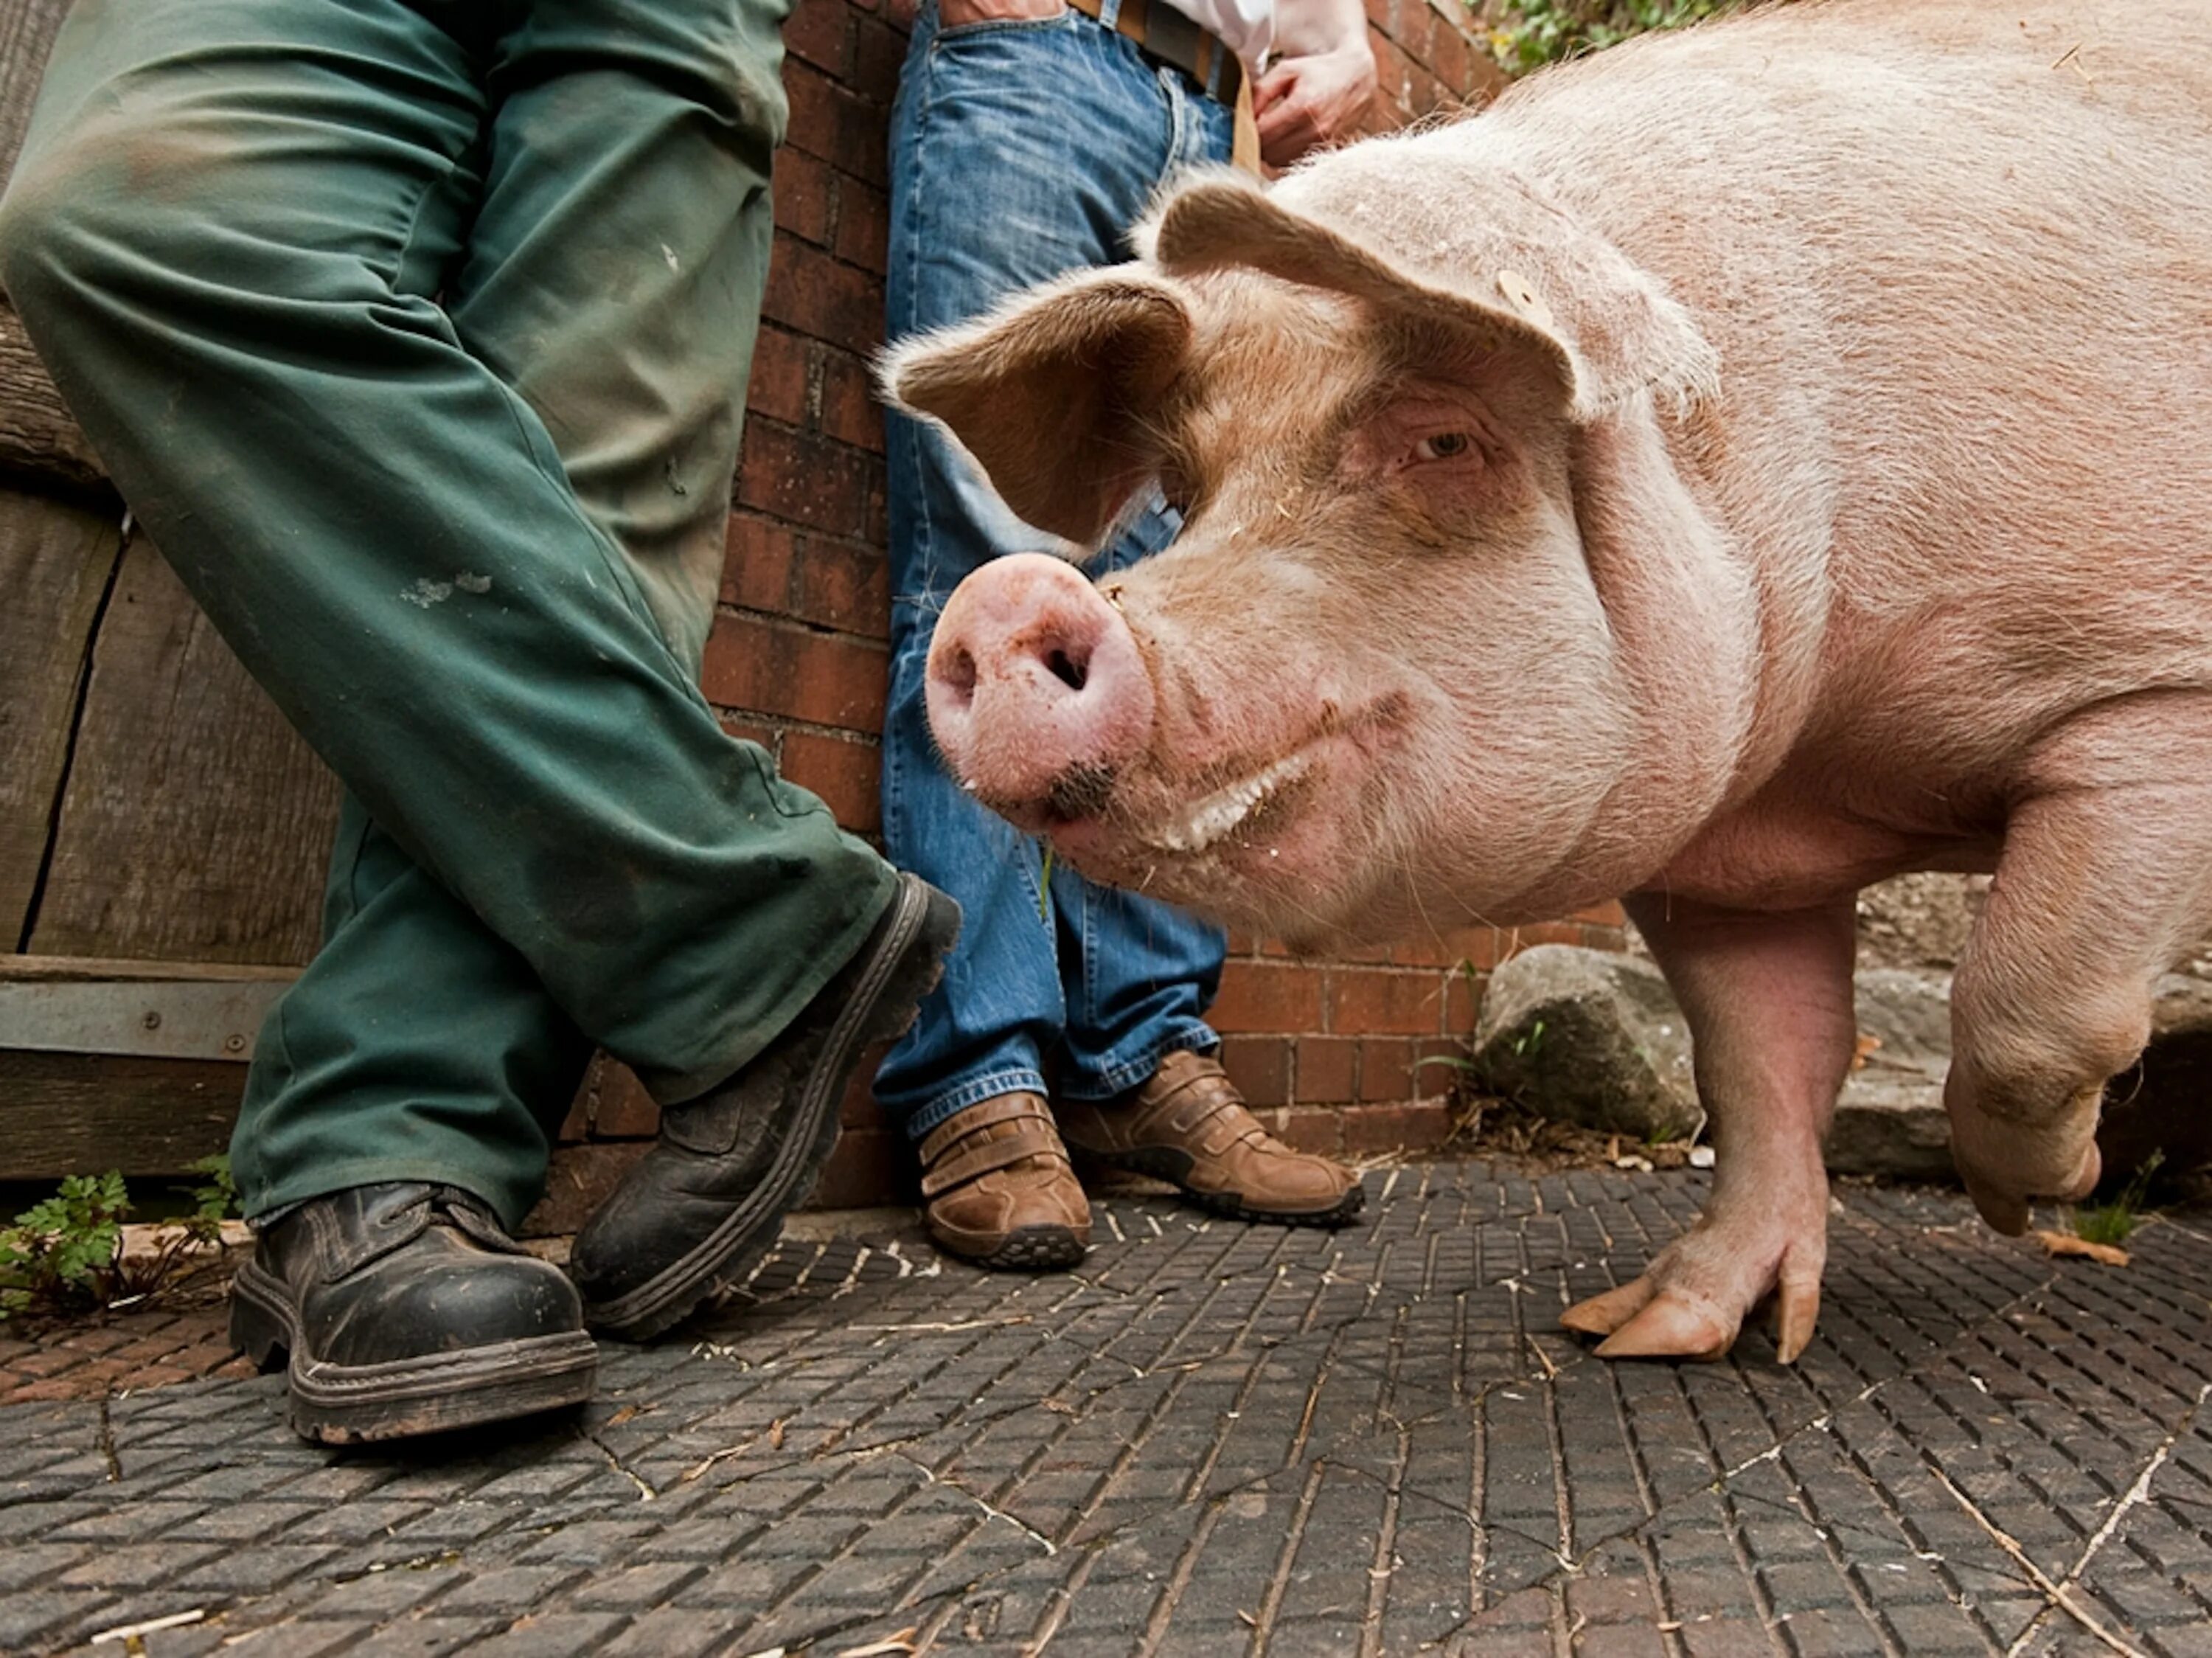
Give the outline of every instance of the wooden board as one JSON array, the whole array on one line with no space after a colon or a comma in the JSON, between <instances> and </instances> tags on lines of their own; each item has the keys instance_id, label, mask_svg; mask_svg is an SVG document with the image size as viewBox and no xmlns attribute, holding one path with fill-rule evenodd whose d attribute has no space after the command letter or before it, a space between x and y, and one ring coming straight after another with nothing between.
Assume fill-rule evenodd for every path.
<instances>
[{"instance_id":1,"label":"wooden board","mask_svg":"<svg viewBox=\"0 0 2212 1658\"><path fill-rule=\"evenodd\" d=\"M34 485L61 486L76 493L106 492L104 470L31 346L13 309L0 300L0 471L23 476Z\"/></svg>"},{"instance_id":2,"label":"wooden board","mask_svg":"<svg viewBox=\"0 0 2212 1658\"><path fill-rule=\"evenodd\" d=\"M0 948L13 950L23 936L63 777L94 620L122 547L119 521L30 494L0 493Z\"/></svg>"},{"instance_id":3,"label":"wooden board","mask_svg":"<svg viewBox=\"0 0 2212 1658\"><path fill-rule=\"evenodd\" d=\"M31 931L29 950L42 954L283 964L304 964L318 942L322 879L335 824L339 787L243 670L150 545L139 537L128 547L100 631L45 893Z\"/></svg>"},{"instance_id":4,"label":"wooden board","mask_svg":"<svg viewBox=\"0 0 2212 1658\"><path fill-rule=\"evenodd\" d=\"M0 1049L0 1180L47 1180L118 1168L126 1175L177 1174L198 1158L226 1149L248 1069L244 1064L210 1061L87 1057Z\"/></svg>"},{"instance_id":5,"label":"wooden board","mask_svg":"<svg viewBox=\"0 0 2212 1658\"><path fill-rule=\"evenodd\" d=\"M81 488L98 485L105 474L31 348L12 309L0 302L0 466ZM0 0L0 181L9 176L17 157L52 45L70 0Z\"/></svg>"},{"instance_id":6,"label":"wooden board","mask_svg":"<svg viewBox=\"0 0 2212 1658\"><path fill-rule=\"evenodd\" d=\"M71 0L0 0L0 180L9 176L16 158L57 32Z\"/></svg>"}]
</instances>

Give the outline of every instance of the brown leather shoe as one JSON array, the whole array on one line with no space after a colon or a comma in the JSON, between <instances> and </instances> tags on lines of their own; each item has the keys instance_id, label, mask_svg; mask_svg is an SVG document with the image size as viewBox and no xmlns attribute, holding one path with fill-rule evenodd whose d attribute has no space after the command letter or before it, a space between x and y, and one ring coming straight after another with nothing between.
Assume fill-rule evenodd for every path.
<instances>
[{"instance_id":1,"label":"brown leather shoe","mask_svg":"<svg viewBox=\"0 0 2212 1658\"><path fill-rule=\"evenodd\" d=\"M1352 1171L1324 1157L1295 1151L1271 1136L1249 1110L1217 1060L1188 1051L1168 1054L1151 1079L1131 1097L1109 1104L1061 1101L1057 1112L1067 1145L1110 1165L1169 1180L1205 1207L1236 1218L1302 1225L1336 1226L1349 1222L1361 1210L1364 1196Z\"/></svg>"},{"instance_id":2,"label":"brown leather shoe","mask_svg":"<svg viewBox=\"0 0 2212 1658\"><path fill-rule=\"evenodd\" d=\"M1041 1271L1069 1268L1082 1260L1090 1242L1090 1210L1044 1100L1035 1093L1018 1092L989 1098L961 1111L928 1135L921 1144L926 1222L939 1247L990 1269Z\"/></svg>"}]
</instances>

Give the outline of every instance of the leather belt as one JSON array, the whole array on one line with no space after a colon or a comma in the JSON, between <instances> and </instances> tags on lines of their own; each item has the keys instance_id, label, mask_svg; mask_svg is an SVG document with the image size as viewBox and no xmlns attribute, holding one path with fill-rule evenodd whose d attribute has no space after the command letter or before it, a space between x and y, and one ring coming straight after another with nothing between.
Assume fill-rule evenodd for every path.
<instances>
[{"instance_id":1,"label":"leather belt","mask_svg":"<svg viewBox=\"0 0 2212 1658\"><path fill-rule=\"evenodd\" d=\"M1259 153L1249 82L1240 59L1218 38L1164 0L1122 0L1111 26L1150 57L1182 70L1210 94L1235 111L1234 163L1256 174L1259 170ZM1103 23L1103 0L1066 0L1075 9Z\"/></svg>"}]
</instances>

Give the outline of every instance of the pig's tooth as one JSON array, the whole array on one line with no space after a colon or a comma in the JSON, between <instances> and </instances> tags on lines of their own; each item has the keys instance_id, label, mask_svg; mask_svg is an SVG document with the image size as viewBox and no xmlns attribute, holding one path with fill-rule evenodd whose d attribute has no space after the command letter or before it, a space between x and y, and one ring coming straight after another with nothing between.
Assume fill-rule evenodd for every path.
<instances>
[{"instance_id":1,"label":"pig's tooth","mask_svg":"<svg viewBox=\"0 0 2212 1658\"><path fill-rule=\"evenodd\" d=\"M1163 850L1187 854L1203 851L1245 821L1266 797L1304 769L1304 757L1293 755L1196 802L1184 819L1151 838L1151 844Z\"/></svg>"}]
</instances>

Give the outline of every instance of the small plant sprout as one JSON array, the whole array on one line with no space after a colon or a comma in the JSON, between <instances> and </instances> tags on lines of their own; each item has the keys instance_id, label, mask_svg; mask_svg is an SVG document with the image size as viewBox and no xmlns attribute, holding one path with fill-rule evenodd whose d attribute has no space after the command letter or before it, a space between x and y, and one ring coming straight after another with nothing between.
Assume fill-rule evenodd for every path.
<instances>
[{"instance_id":1,"label":"small plant sprout","mask_svg":"<svg viewBox=\"0 0 2212 1658\"><path fill-rule=\"evenodd\" d=\"M2124 1243L2144 1216L2143 1204L2151 1180L2165 1160L2163 1150L2155 1150L2139 1166L2125 1187L2109 1203L2074 1211L2070 1227L2076 1236L2094 1243L2116 1246Z\"/></svg>"},{"instance_id":2,"label":"small plant sprout","mask_svg":"<svg viewBox=\"0 0 2212 1658\"><path fill-rule=\"evenodd\" d=\"M123 1228L134 1207L120 1172L67 1177L54 1195L23 1211L0 1229L0 1319L90 1307L112 1307L145 1297L161 1287L187 1256L220 1246L223 1222L236 1212L236 1191L227 1157L216 1155L191 1164L189 1172L207 1177L186 1193L191 1206L186 1216L156 1232L160 1245L150 1254L125 1257Z\"/></svg>"}]
</instances>

